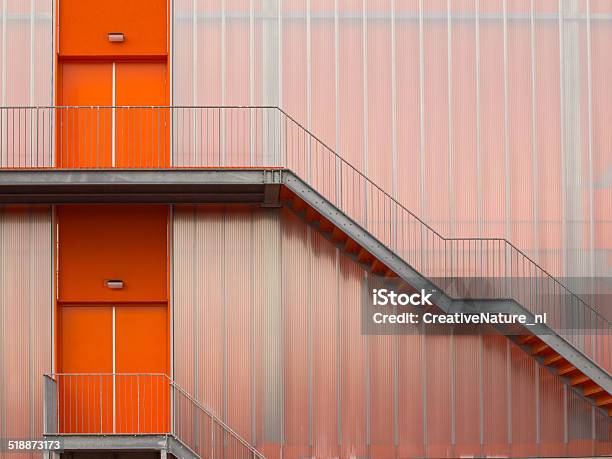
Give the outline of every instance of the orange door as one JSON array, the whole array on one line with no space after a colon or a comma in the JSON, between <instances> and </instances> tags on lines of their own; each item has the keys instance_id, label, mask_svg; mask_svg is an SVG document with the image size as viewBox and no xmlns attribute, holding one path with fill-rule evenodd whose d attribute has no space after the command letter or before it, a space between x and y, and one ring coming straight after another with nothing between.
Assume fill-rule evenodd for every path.
<instances>
[{"instance_id":1,"label":"orange door","mask_svg":"<svg viewBox=\"0 0 612 459\"><path fill-rule=\"evenodd\" d=\"M113 370L113 313L111 307L93 306L77 306L73 307L60 307L59 312L59 340L58 345L59 359L58 364L60 373L58 377L59 427L61 433L99 433L112 431L113 423L113 383L111 374ZM92 373L100 376L93 377Z\"/></svg>"},{"instance_id":2,"label":"orange door","mask_svg":"<svg viewBox=\"0 0 612 459\"><path fill-rule=\"evenodd\" d=\"M165 376L168 372L167 310L165 306L125 306L116 308L115 325L116 334L115 349L115 358L116 372L127 376L118 376L116 382L117 407L116 422L116 432L122 433L144 432L149 433L163 433L168 431L169 423L169 381Z\"/></svg>"},{"instance_id":3,"label":"orange door","mask_svg":"<svg viewBox=\"0 0 612 459\"><path fill-rule=\"evenodd\" d=\"M166 63L116 62L115 67L115 105L129 108L118 108L116 114L116 139L115 143L116 155L115 167L134 168L160 168L168 166L169 161L168 110L159 108L167 105Z\"/></svg>"},{"instance_id":4,"label":"orange door","mask_svg":"<svg viewBox=\"0 0 612 459\"><path fill-rule=\"evenodd\" d=\"M60 306L59 319L59 423L60 433L166 433L169 427L169 380L166 375L168 371L167 306L75 306Z\"/></svg>"},{"instance_id":5,"label":"orange door","mask_svg":"<svg viewBox=\"0 0 612 459\"><path fill-rule=\"evenodd\" d=\"M56 111L57 136L57 155L56 162L59 167L74 168L97 167L110 167L112 163L112 111L109 107L113 102L113 63L86 63L64 62L60 68L60 78L59 105L66 106ZM97 106L93 108L87 108L82 106ZM103 106L108 108L97 108Z\"/></svg>"},{"instance_id":6,"label":"orange door","mask_svg":"<svg viewBox=\"0 0 612 459\"><path fill-rule=\"evenodd\" d=\"M61 66L59 104L65 107L57 110L58 166L67 168L106 167L140 168L161 168L169 166L169 110L158 107L167 105L166 64L145 62L64 62Z\"/></svg>"}]
</instances>

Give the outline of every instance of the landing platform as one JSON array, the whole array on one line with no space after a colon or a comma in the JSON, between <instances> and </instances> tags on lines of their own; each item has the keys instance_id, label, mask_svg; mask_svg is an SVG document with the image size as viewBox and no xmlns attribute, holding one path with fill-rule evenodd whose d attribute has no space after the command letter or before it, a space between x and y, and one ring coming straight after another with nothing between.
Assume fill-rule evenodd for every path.
<instances>
[{"instance_id":1,"label":"landing platform","mask_svg":"<svg viewBox=\"0 0 612 459\"><path fill-rule=\"evenodd\" d=\"M278 191L281 181L281 169L268 168L238 169L225 168L177 169L118 169L24 169L0 170L0 203L54 204L59 203L108 203L112 202L129 203L185 203L189 202L208 203L270 203L278 198Z\"/></svg>"},{"instance_id":2,"label":"landing platform","mask_svg":"<svg viewBox=\"0 0 612 459\"><path fill-rule=\"evenodd\" d=\"M84 434L66 435L45 435L45 440L59 440L61 447L60 453L110 452L159 452L161 457L167 457L168 454L180 459L197 459L197 455L171 434L148 434L130 435L124 434L106 435ZM44 456L49 456L52 454L47 454Z\"/></svg>"}]
</instances>

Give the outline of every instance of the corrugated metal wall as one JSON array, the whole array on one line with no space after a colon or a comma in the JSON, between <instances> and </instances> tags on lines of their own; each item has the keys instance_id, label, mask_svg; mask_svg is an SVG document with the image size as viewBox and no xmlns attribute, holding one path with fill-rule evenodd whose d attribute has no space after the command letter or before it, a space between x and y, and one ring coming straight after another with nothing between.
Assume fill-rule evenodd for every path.
<instances>
[{"instance_id":1,"label":"corrugated metal wall","mask_svg":"<svg viewBox=\"0 0 612 459\"><path fill-rule=\"evenodd\" d=\"M612 122L612 87L607 76L612 72L609 45L612 38L612 1L604 0L174 0L173 92L174 104L279 105L396 198L445 235L461 237L479 236L506 237L556 276L612 276L612 157L609 152L612 141L608 127Z\"/></svg>"},{"instance_id":2,"label":"corrugated metal wall","mask_svg":"<svg viewBox=\"0 0 612 459\"><path fill-rule=\"evenodd\" d=\"M0 339L0 438L28 439L41 437L43 427L43 374L52 371L51 336L53 300L52 287L52 262L51 209L44 207L1 207L0 212ZM48 106L53 104L53 0L0 0L0 106ZM24 128L34 122L26 112L4 111L0 107L0 135L7 146L12 144L7 140L16 133L28 131ZM16 151L7 151L9 146L0 148L0 165L11 165ZM24 139L17 154L24 155L25 145L32 139Z\"/></svg>"},{"instance_id":3,"label":"corrugated metal wall","mask_svg":"<svg viewBox=\"0 0 612 459\"><path fill-rule=\"evenodd\" d=\"M53 29L52 14L54 6L53 0L0 0L0 62L1 106L45 106L53 104Z\"/></svg>"},{"instance_id":4,"label":"corrugated metal wall","mask_svg":"<svg viewBox=\"0 0 612 459\"><path fill-rule=\"evenodd\" d=\"M367 283L367 273L286 209L263 209L255 207L178 206L174 212L174 372L175 380L271 458L325 457L396 457L466 455L586 455L612 452L612 423L503 336L445 336L439 335L367 336L361 334L361 307Z\"/></svg>"},{"instance_id":5,"label":"corrugated metal wall","mask_svg":"<svg viewBox=\"0 0 612 459\"><path fill-rule=\"evenodd\" d=\"M18 110L5 107L38 106L53 106L53 73L54 59L52 14L54 5L54 0L0 0L0 138L0 166L6 167L21 166L43 167L52 165L52 155L41 153L46 145L51 145L51 125L50 112L46 110ZM39 157L34 151L38 152L39 147L41 152Z\"/></svg>"},{"instance_id":6,"label":"corrugated metal wall","mask_svg":"<svg viewBox=\"0 0 612 459\"><path fill-rule=\"evenodd\" d=\"M0 369L0 439L21 439L40 438L43 430L43 374L51 372L52 344L51 338L53 301L52 288L52 242L51 209L43 207L2 207L0 211ZM0 452L2 457L8 452Z\"/></svg>"}]
</instances>

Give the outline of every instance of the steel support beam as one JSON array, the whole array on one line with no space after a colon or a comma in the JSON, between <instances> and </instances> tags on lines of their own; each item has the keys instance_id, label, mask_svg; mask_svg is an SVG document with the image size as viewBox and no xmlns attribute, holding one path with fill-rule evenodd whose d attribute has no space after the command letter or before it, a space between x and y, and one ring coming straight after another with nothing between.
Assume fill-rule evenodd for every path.
<instances>
[{"instance_id":1,"label":"steel support beam","mask_svg":"<svg viewBox=\"0 0 612 459\"><path fill-rule=\"evenodd\" d=\"M277 200L281 171L276 169L209 169L123 170L119 169L97 170L67 170L55 169L25 170L0 170L0 203L22 203L115 202L129 203L138 202L224 202L228 203L239 202L267 202L273 205Z\"/></svg>"},{"instance_id":2,"label":"steel support beam","mask_svg":"<svg viewBox=\"0 0 612 459\"><path fill-rule=\"evenodd\" d=\"M58 440L61 444L61 452L108 451L159 451L162 457L166 456L170 454L179 459L199 459L198 455L174 436L169 434L147 435L124 435L120 434L110 435L103 435L87 434L85 435L45 435L45 440ZM51 452L48 457L52 457L55 452Z\"/></svg>"}]
</instances>

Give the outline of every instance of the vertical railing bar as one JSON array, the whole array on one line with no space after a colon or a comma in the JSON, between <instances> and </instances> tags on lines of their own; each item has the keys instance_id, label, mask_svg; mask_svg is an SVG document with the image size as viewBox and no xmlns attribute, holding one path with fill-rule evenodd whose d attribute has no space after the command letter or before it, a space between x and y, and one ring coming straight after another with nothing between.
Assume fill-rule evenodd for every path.
<instances>
[{"instance_id":1,"label":"vertical railing bar","mask_svg":"<svg viewBox=\"0 0 612 459\"><path fill-rule=\"evenodd\" d=\"M158 108L156 109L157 115L157 167L159 168L161 167L160 142L161 131L160 114L160 109ZM153 118L153 114L152 112L152 116Z\"/></svg>"},{"instance_id":2,"label":"vertical railing bar","mask_svg":"<svg viewBox=\"0 0 612 459\"><path fill-rule=\"evenodd\" d=\"M96 167L100 167L100 112L100 108L98 105L95 110L96 121L95 144L95 163Z\"/></svg>"},{"instance_id":3,"label":"vertical railing bar","mask_svg":"<svg viewBox=\"0 0 612 459\"><path fill-rule=\"evenodd\" d=\"M102 375L99 375L99 400L100 406L99 404L100 415L99 420L100 418L99 433L103 433L103 391L102 393L103 387L103 379Z\"/></svg>"},{"instance_id":4,"label":"vertical railing bar","mask_svg":"<svg viewBox=\"0 0 612 459\"><path fill-rule=\"evenodd\" d=\"M8 157L5 161L4 148L4 137L5 139L4 130L4 112L6 111L0 108L0 166L3 167L8 167Z\"/></svg>"},{"instance_id":5,"label":"vertical railing bar","mask_svg":"<svg viewBox=\"0 0 612 459\"><path fill-rule=\"evenodd\" d=\"M44 141L45 136L45 122L42 123L42 137L39 129L41 129L39 125L40 123L40 108L36 106L36 135L35 133L36 141L36 167L40 167L40 166L45 164L44 157L44 151L43 154L43 159L44 160L40 161L40 141L41 137Z\"/></svg>"},{"instance_id":6,"label":"vertical railing bar","mask_svg":"<svg viewBox=\"0 0 612 459\"><path fill-rule=\"evenodd\" d=\"M30 143L29 147L30 153L30 164L31 168L34 164L33 147L33 126L32 115L35 111L31 108L28 109L28 110L30 117L29 132L30 130Z\"/></svg>"},{"instance_id":7,"label":"vertical railing bar","mask_svg":"<svg viewBox=\"0 0 612 459\"><path fill-rule=\"evenodd\" d=\"M140 433L140 403L141 405L140 396L140 375L136 375L137 398L137 433Z\"/></svg>"},{"instance_id":8,"label":"vertical railing bar","mask_svg":"<svg viewBox=\"0 0 612 459\"><path fill-rule=\"evenodd\" d=\"M12 157L11 164L13 168L15 165L15 123L14 119L15 115L15 111L13 109L12 112L12 143L11 147Z\"/></svg>"}]
</instances>

